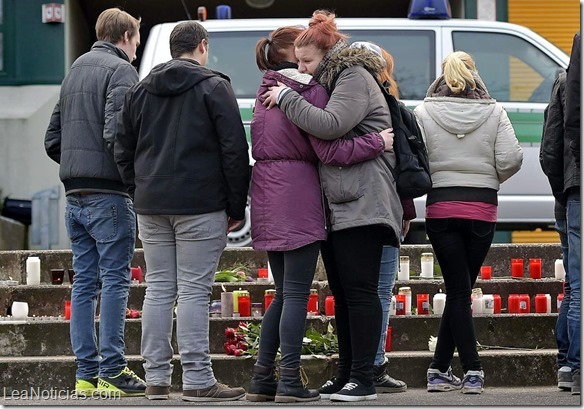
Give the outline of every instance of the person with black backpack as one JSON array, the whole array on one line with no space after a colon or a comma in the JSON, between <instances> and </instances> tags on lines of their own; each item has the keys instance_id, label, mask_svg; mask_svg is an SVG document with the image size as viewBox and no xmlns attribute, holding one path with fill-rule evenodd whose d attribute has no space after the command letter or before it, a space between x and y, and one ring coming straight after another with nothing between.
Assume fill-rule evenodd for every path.
<instances>
[{"instance_id":1,"label":"person with black backpack","mask_svg":"<svg viewBox=\"0 0 584 409\"><path fill-rule=\"evenodd\" d=\"M427 388L428 392L458 390L471 394L479 394L483 392L485 376L477 350L475 333L471 310L471 291L493 240L497 218L497 194L500 184L518 172L522 164L523 154L510 121L503 107L492 98L477 71L474 60L466 52L458 51L447 56L442 64L443 73L430 86L423 102L414 110L428 150L429 166L433 185L426 202L426 230L443 275L447 298L439 329L436 349L427 374ZM455 349L457 349L464 375L463 381L452 374L451 365Z\"/></svg>"}]
</instances>

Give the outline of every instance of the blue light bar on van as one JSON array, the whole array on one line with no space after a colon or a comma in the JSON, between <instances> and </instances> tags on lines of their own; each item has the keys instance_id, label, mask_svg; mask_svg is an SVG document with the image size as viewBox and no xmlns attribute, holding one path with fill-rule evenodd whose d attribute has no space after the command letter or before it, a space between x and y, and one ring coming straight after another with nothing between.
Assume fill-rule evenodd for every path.
<instances>
[{"instance_id":1,"label":"blue light bar on van","mask_svg":"<svg viewBox=\"0 0 584 409\"><path fill-rule=\"evenodd\" d=\"M408 14L408 18L413 19L451 19L451 14L450 5L448 0L411 0Z\"/></svg>"},{"instance_id":2,"label":"blue light bar on van","mask_svg":"<svg viewBox=\"0 0 584 409\"><path fill-rule=\"evenodd\" d=\"M227 5L218 5L216 8L216 18L219 19L231 19L231 7Z\"/></svg>"}]
</instances>

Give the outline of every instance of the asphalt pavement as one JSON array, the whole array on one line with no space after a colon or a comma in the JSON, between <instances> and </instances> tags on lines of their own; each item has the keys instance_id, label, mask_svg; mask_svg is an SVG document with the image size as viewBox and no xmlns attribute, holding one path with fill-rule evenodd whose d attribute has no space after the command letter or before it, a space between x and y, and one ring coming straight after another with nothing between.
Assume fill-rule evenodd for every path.
<instances>
[{"instance_id":1,"label":"asphalt pavement","mask_svg":"<svg viewBox=\"0 0 584 409\"><path fill-rule=\"evenodd\" d=\"M423 389L408 389L405 393L385 394L379 394L377 400L353 403L322 401L310 402L302 404L295 404L294 406L417 406L424 407L435 406L439 407L470 406L488 407L499 406L542 406L569 407L582 406L581 395L572 396L569 392L561 391L555 387L547 386L545 387L496 388L488 388L480 395L466 395L457 391L437 393L430 393ZM282 407L287 405L283 404L248 402L244 400L213 403L197 403L182 401L180 392L172 393L169 400L162 400L150 401L143 397L127 397L119 399L89 399L85 400L47 397L40 399L30 399L25 395L20 396L16 399L9 397L0 400L0 405L8 407L13 406L87 406L91 407L112 406L247 406Z\"/></svg>"}]
</instances>

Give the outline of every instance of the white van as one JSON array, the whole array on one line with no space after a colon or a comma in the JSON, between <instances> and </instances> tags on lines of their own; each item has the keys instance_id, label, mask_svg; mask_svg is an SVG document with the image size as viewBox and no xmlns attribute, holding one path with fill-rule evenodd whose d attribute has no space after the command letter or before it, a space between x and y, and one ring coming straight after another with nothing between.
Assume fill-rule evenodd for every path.
<instances>
[{"instance_id":1,"label":"white van","mask_svg":"<svg viewBox=\"0 0 584 409\"><path fill-rule=\"evenodd\" d=\"M464 50L473 57L491 95L503 104L508 113L524 152L524 161L521 171L502 185L499 195L498 230L529 229L552 226L554 201L548 182L540 167L538 158L543 122L543 112L548 102L555 77L560 70L567 67L569 58L562 50L527 28L509 23L475 20L454 19L446 20L418 20L387 18L337 18L338 29L351 36L349 41L371 41L387 49L395 59L395 78L399 86L401 100L413 108L424 98L428 86L440 74L442 58L455 50ZM210 35L210 55L208 66L229 75L239 103L242 119L248 133L256 91L261 81L261 74L255 63L255 45L259 39L280 26L298 25L307 26L308 19L244 19L238 20L219 20L202 22ZM176 23L165 23L154 26L151 30L144 51L140 67L140 78L145 77L154 66L170 59L169 36ZM424 236L425 196L415 200L418 218L413 221L412 232L407 236L410 242L420 242ZM251 242L249 216L240 231L229 234L229 246L249 246Z\"/></svg>"}]
</instances>

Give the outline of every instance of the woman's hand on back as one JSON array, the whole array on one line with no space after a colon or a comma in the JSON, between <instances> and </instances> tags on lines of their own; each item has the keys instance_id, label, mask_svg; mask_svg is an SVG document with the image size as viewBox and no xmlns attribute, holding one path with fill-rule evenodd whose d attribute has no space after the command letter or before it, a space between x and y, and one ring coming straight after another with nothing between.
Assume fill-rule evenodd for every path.
<instances>
[{"instance_id":1,"label":"woman's hand on back","mask_svg":"<svg viewBox=\"0 0 584 409\"><path fill-rule=\"evenodd\" d=\"M380 135L384 141L385 145L385 147L384 151L393 151L393 147L394 137L393 128L389 128L379 132Z\"/></svg>"},{"instance_id":2,"label":"woman's hand on back","mask_svg":"<svg viewBox=\"0 0 584 409\"><path fill-rule=\"evenodd\" d=\"M285 84L278 82L276 86L269 87L267 92L261 95L260 99L263 105L268 107L266 109L270 109L277 105L277 98L279 94L282 90L286 88Z\"/></svg>"}]
</instances>

